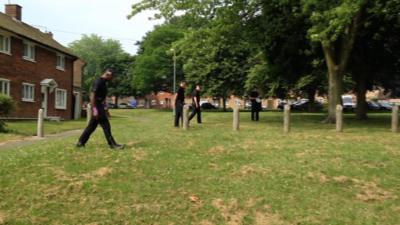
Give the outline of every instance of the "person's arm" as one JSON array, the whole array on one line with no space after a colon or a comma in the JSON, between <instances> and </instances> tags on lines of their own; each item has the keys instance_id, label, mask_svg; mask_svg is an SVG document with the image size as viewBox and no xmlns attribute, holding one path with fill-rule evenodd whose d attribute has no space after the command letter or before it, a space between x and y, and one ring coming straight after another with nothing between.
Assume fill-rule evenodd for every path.
<instances>
[{"instance_id":1,"label":"person's arm","mask_svg":"<svg viewBox=\"0 0 400 225\"><path fill-rule=\"evenodd\" d=\"M97 107L95 103L95 92L91 92L90 97L90 103L92 108L93 116L96 117L98 116L98 111Z\"/></svg>"},{"instance_id":2,"label":"person's arm","mask_svg":"<svg viewBox=\"0 0 400 225\"><path fill-rule=\"evenodd\" d=\"M175 107L176 105L177 93L175 93L172 98L172 106Z\"/></svg>"},{"instance_id":3,"label":"person's arm","mask_svg":"<svg viewBox=\"0 0 400 225\"><path fill-rule=\"evenodd\" d=\"M199 107L199 102L197 101L197 97L196 96L194 97L195 105L198 109L200 106Z\"/></svg>"}]
</instances>

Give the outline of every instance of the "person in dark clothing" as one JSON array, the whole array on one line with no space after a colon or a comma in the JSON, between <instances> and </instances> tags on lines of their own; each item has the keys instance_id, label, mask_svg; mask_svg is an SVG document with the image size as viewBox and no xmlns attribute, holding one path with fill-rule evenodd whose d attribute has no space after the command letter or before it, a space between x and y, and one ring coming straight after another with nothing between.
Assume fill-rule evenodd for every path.
<instances>
[{"instance_id":1,"label":"person in dark clothing","mask_svg":"<svg viewBox=\"0 0 400 225\"><path fill-rule=\"evenodd\" d=\"M175 95L175 118L174 125L175 127L179 127L179 121L183 119L183 108L185 100L185 93L186 85L187 85L185 81L180 82L180 86L176 94Z\"/></svg>"},{"instance_id":2,"label":"person in dark clothing","mask_svg":"<svg viewBox=\"0 0 400 225\"><path fill-rule=\"evenodd\" d=\"M258 94L257 90L255 90L250 93L251 109L251 120L254 121L259 121L259 113L261 110L261 101L259 97L259 92Z\"/></svg>"},{"instance_id":3,"label":"person in dark clothing","mask_svg":"<svg viewBox=\"0 0 400 225\"><path fill-rule=\"evenodd\" d=\"M197 121L200 125L202 123L201 116L200 96L201 91L201 87L200 85L196 85L196 89L192 92L192 102L193 110L189 118L189 121L194 118L194 117L197 113Z\"/></svg>"},{"instance_id":4,"label":"person in dark clothing","mask_svg":"<svg viewBox=\"0 0 400 225\"><path fill-rule=\"evenodd\" d=\"M92 107L92 117L88 125L82 134L76 146L79 147L84 147L91 135L97 127L99 123L102 127L109 146L113 149L123 149L124 145L117 144L113 137L111 132L111 128L108 117L110 116L108 110L106 106L107 86L107 81L110 81L113 77L113 69L106 69L103 75L95 80L92 87L92 91L90 95L90 103Z\"/></svg>"}]
</instances>

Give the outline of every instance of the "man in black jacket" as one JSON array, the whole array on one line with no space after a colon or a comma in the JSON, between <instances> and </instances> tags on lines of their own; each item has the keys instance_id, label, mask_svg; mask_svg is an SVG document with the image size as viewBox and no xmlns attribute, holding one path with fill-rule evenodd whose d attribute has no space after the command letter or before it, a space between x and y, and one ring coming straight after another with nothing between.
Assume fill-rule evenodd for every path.
<instances>
[{"instance_id":1,"label":"man in black jacket","mask_svg":"<svg viewBox=\"0 0 400 225\"><path fill-rule=\"evenodd\" d=\"M187 85L185 81L180 82L180 86L176 94L175 95L175 116L174 125L175 127L179 127L179 120L182 120L183 118L183 108L185 101L185 90Z\"/></svg>"},{"instance_id":2,"label":"man in black jacket","mask_svg":"<svg viewBox=\"0 0 400 225\"><path fill-rule=\"evenodd\" d=\"M254 121L259 121L259 112L260 112L262 107L261 104L261 99L259 98L259 94L257 90L253 90L250 94L251 108L251 120Z\"/></svg>"},{"instance_id":3,"label":"man in black jacket","mask_svg":"<svg viewBox=\"0 0 400 225\"><path fill-rule=\"evenodd\" d=\"M189 121L194 118L194 117L197 113L197 121L199 124L202 123L201 116L200 96L201 92L201 86L198 84L197 84L195 89L192 93L192 102L193 110L189 118Z\"/></svg>"},{"instance_id":4,"label":"man in black jacket","mask_svg":"<svg viewBox=\"0 0 400 225\"><path fill-rule=\"evenodd\" d=\"M111 127L108 118L109 116L106 104L107 88L107 82L113 79L113 69L106 69L101 77L95 80L92 87L92 91L90 95L90 103L92 107L93 112L92 113L92 117L87 127L82 134L76 146L79 147L84 147L90 136L95 130L99 123L103 129L106 138L109 146L113 149L123 149L124 145L117 144L112 135L111 131Z\"/></svg>"}]
</instances>

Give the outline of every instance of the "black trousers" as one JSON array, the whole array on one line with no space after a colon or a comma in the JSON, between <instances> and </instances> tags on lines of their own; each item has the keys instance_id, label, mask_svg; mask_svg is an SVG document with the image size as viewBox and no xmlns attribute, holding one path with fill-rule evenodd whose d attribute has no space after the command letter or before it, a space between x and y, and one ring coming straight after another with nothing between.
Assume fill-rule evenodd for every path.
<instances>
[{"instance_id":1,"label":"black trousers","mask_svg":"<svg viewBox=\"0 0 400 225\"><path fill-rule=\"evenodd\" d=\"M183 123L183 108L184 104L180 102L177 102L175 105L175 116L174 125L175 127L179 127L179 121L181 120L182 125Z\"/></svg>"},{"instance_id":2,"label":"black trousers","mask_svg":"<svg viewBox=\"0 0 400 225\"><path fill-rule=\"evenodd\" d=\"M99 107L97 108L98 112L98 116L99 117L95 118L93 116L88 125L84 131L79 139L79 143L85 145L86 143L89 139L91 135L96 129L99 123L102 128L108 144L110 145L114 145L117 143L116 142L113 137L111 131L111 126L109 122L107 114L103 107Z\"/></svg>"},{"instance_id":3,"label":"black trousers","mask_svg":"<svg viewBox=\"0 0 400 225\"><path fill-rule=\"evenodd\" d=\"M193 119L196 114L197 114L197 121L198 123L202 123L201 116L201 109L202 108L193 106L193 110L189 118L189 121Z\"/></svg>"},{"instance_id":4,"label":"black trousers","mask_svg":"<svg viewBox=\"0 0 400 225\"><path fill-rule=\"evenodd\" d=\"M251 120L254 121L259 121L259 111L256 107L252 107L251 110Z\"/></svg>"}]
</instances>

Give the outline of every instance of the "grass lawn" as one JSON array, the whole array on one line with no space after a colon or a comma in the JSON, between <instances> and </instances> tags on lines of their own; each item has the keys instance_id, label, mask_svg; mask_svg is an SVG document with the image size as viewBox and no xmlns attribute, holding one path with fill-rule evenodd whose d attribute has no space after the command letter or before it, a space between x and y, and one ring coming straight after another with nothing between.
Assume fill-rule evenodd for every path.
<instances>
[{"instance_id":1,"label":"grass lawn","mask_svg":"<svg viewBox=\"0 0 400 225\"><path fill-rule=\"evenodd\" d=\"M26 136L32 136L36 135L37 129L37 121L31 120L25 121L17 121L7 122L6 127L9 133L0 133L0 143L6 141L20 139ZM45 127L44 125L45 134L49 134L60 133L66 131L80 129L86 124L86 119L80 119L82 120L60 121L62 122L49 121L45 121Z\"/></svg>"},{"instance_id":2,"label":"grass lawn","mask_svg":"<svg viewBox=\"0 0 400 225\"><path fill-rule=\"evenodd\" d=\"M188 132L172 127L173 122L172 113L147 110L117 110L111 122L116 140L129 146L123 151L112 151L107 148L101 129L98 129L84 150L73 148L78 136L54 141L44 141L20 148L0 150L0 224L167 224L231 225L242 224L278 225L291 224L346 224L359 225L363 224L400 225L400 136L390 132L390 114L374 114L369 121L360 122L347 115L344 133L336 133L333 125L319 123L325 117L321 114L293 114L292 133L285 135L282 131L282 114L278 112L263 112L259 123L250 122L249 113L241 113L241 132L232 132L232 113L203 113L204 124L198 125L193 122Z\"/></svg>"}]
</instances>

